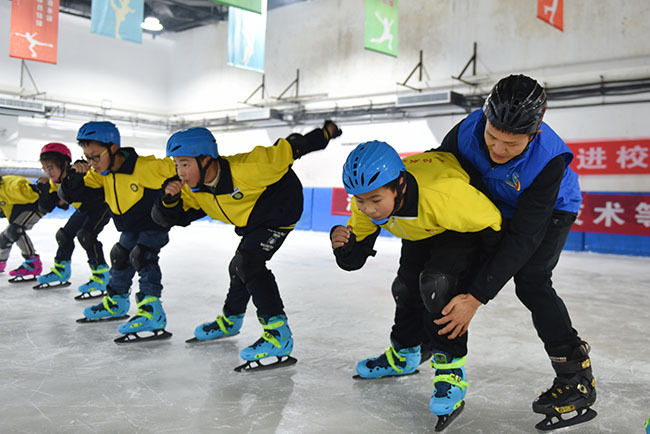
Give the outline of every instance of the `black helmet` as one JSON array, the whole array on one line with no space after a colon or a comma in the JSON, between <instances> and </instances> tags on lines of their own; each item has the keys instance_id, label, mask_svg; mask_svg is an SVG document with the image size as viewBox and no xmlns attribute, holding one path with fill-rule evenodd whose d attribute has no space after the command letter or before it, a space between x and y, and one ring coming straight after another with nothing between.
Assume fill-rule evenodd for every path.
<instances>
[{"instance_id":1,"label":"black helmet","mask_svg":"<svg viewBox=\"0 0 650 434\"><path fill-rule=\"evenodd\" d=\"M492 89L485 102L483 109L485 115L492 125L502 131L514 134L535 134L541 124L546 108L546 91L535 80L524 75L511 75L500 80Z\"/></svg>"}]
</instances>

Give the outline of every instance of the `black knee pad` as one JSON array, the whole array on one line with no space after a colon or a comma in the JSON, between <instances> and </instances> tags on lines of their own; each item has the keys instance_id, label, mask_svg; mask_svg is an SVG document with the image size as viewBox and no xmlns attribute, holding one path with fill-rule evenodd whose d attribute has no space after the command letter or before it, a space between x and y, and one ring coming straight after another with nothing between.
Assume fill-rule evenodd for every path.
<instances>
[{"instance_id":1,"label":"black knee pad","mask_svg":"<svg viewBox=\"0 0 650 434\"><path fill-rule=\"evenodd\" d=\"M11 223L7 226L6 233L6 234L10 242L15 242L25 233L24 229L21 226Z\"/></svg>"},{"instance_id":2,"label":"black knee pad","mask_svg":"<svg viewBox=\"0 0 650 434\"><path fill-rule=\"evenodd\" d=\"M97 240L97 234L93 231L87 228L82 228L75 234L78 240L82 247L86 250L92 249Z\"/></svg>"},{"instance_id":3,"label":"black knee pad","mask_svg":"<svg viewBox=\"0 0 650 434\"><path fill-rule=\"evenodd\" d=\"M425 270L420 273L420 292L425 306L428 311L435 314L439 314L447 303L451 300L452 295L456 288L457 280L455 276L448 274L430 270Z\"/></svg>"},{"instance_id":4,"label":"black knee pad","mask_svg":"<svg viewBox=\"0 0 650 434\"><path fill-rule=\"evenodd\" d=\"M124 247L118 242L112 248L110 252L110 257L112 269L121 270L128 268L129 264L129 250Z\"/></svg>"},{"instance_id":5,"label":"black knee pad","mask_svg":"<svg viewBox=\"0 0 650 434\"><path fill-rule=\"evenodd\" d=\"M72 238L62 229L64 228L61 228L56 232L55 237L56 240L58 245L61 246L68 244L72 241Z\"/></svg>"},{"instance_id":6,"label":"black knee pad","mask_svg":"<svg viewBox=\"0 0 650 434\"><path fill-rule=\"evenodd\" d=\"M265 261L258 259L253 255L243 254L239 251L237 251L230 265L230 271L245 283L251 281L259 273L265 270Z\"/></svg>"},{"instance_id":7,"label":"black knee pad","mask_svg":"<svg viewBox=\"0 0 650 434\"><path fill-rule=\"evenodd\" d=\"M405 306L406 302L409 297L409 291L407 287L398 276L394 280L392 284L391 290L392 294L397 306Z\"/></svg>"},{"instance_id":8,"label":"black knee pad","mask_svg":"<svg viewBox=\"0 0 650 434\"><path fill-rule=\"evenodd\" d=\"M157 251L146 246L141 244L137 244L131 251L129 255L129 259L136 271L139 271L145 267L150 264L154 264L158 262L158 255Z\"/></svg>"}]
</instances>

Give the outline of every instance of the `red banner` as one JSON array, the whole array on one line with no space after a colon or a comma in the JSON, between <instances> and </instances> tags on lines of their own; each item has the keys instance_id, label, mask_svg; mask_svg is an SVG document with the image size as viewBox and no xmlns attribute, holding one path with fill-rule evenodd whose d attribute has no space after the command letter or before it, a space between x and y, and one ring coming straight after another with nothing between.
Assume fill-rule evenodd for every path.
<instances>
[{"instance_id":1,"label":"red banner","mask_svg":"<svg viewBox=\"0 0 650 434\"><path fill-rule=\"evenodd\" d=\"M628 195L618 194L600 194L584 193L583 202L577 219L572 229L573 231L580 232L638 235L650 236L650 195L632 194Z\"/></svg>"},{"instance_id":2,"label":"red banner","mask_svg":"<svg viewBox=\"0 0 650 434\"><path fill-rule=\"evenodd\" d=\"M537 15L538 18L550 24L555 27L561 31L563 31L563 0L538 0Z\"/></svg>"},{"instance_id":3,"label":"red banner","mask_svg":"<svg viewBox=\"0 0 650 434\"><path fill-rule=\"evenodd\" d=\"M13 57L56 64L57 56L59 0L12 0L9 55Z\"/></svg>"},{"instance_id":4,"label":"red banner","mask_svg":"<svg viewBox=\"0 0 650 434\"><path fill-rule=\"evenodd\" d=\"M580 175L621 174L650 174L650 139L626 139L622 140L605 140L568 143L575 156L570 167Z\"/></svg>"},{"instance_id":5,"label":"red banner","mask_svg":"<svg viewBox=\"0 0 650 434\"><path fill-rule=\"evenodd\" d=\"M351 216L351 202L352 196L347 193L344 188L333 188L332 195L332 200L331 215L336 215Z\"/></svg>"}]
</instances>

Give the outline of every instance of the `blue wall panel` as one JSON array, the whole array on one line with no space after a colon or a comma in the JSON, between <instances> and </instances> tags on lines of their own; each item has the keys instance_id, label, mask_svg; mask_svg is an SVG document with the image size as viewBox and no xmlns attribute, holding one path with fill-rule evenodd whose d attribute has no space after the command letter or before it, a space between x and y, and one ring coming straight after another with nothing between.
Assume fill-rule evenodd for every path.
<instances>
[{"instance_id":1,"label":"blue wall panel","mask_svg":"<svg viewBox=\"0 0 650 434\"><path fill-rule=\"evenodd\" d=\"M303 211L302 215L300 219L296 224L295 229L304 230L310 230L312 227L313 203L313 188L304 188L303 191L304 200L303 203Z\"/></svg>"},{"instance_id":2,"label":"blue wall panel","mask_svg":"<svg viewBox=\"0 0 650 434\"><path fill-rule=\"evenodd\" d=\"M329 232L332 226L337 225L346 225L349 216L345 216L331 215L332 193L332 188L313 188L313 194L312 217L312 230L317 231Z\"/></svg>"},{"instance_id":3,"label":"blue wall panel","mask_svg":"<svg viewBox=\"0 0 650 434\"><path fill-rule=\"evenodd\" d=\"M607 253L622 254L640 256L650 256L650 237L646 236L609 234L589 233L585 233L585 250L603 253Z\"/></svg>"}]
</instances>

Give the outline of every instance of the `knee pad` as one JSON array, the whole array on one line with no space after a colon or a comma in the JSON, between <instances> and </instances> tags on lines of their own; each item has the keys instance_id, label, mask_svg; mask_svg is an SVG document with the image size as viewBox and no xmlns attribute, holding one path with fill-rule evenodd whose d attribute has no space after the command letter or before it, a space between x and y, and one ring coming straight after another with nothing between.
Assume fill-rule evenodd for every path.
<instances>
[{"instance_id":1,"label":"knee pad","mask_svg":"<svg viewBox=\"0 0 650 434\"><path fill-rule=\"evenodd\" d=\"M157 251L146 246L141 244L137 244L131 251L129 255L129 260L131 264L132 264L136 271L139 271L145 267L150 264L154 264L158 262L158 253Z\"/></svg>"},{"instance_id":2,"label":"knee pad","mask_svg":"<svg viewBox=\"0 0 650 434\"><path fill-rule=\"evenodd\" d=\"M82 228L75 234L79 242L84 249L87 250L91 249L96 242L97 236L94 231L86 228Z\"/></svg>"},{"instance_id":3,"label":"knee pad","mask_svg":"<svg viewBox=\"0 0 650 434\"><path fill-rule=\"evenodd\" d=\"M68 244L72 241L71 237L62 229L64 228L61 228L56 232L55 237L56 240L58 245L61 246Z\"/></svg>"},{"instance_id":4,"label":"knee pad","mask_svg":"<svg viewBox=\"0 0 650 434\"><path fill-rule=\"evenodd\" d=\"M265 269L264 261L258 259L253 255L243 254L239 251L237 251L230 265L230 271L245 283L251 281L259 273Z\"/></svg>"},{"instance_id":5,"label":"knee pad","mask_svg":"<svg viewBox=\"0 0 650 434\"><path fill-rule=\"evenodd\" d=\"M424 305L428 311L435 314L439 314L445 306L451 299L457 283L457 278L452 275L435 271L426 270L421 272L420 277L420 291Z\"/></svg>"},{"instance_id":6,"label":"knee pad","mask_svg":"<svg viewBox=\"0 0 650 434\"><path fill-rule=\"evenodd\" d=\"M7 226L6 233L6 234L10 242L15 242L25 233L24 229L21 226L11 223Z\"/></svg>"},{"instance_id":7,"label":"knee pad","mask_svg":"<svg viewBox=\"0 0 650 434\"><path fill-rule=\"evenodd\" d=\"M125 248L118 242L112 248L110 252L110 257L112 269L121 270L128 268L129 264L129 250Z\"/></svg>"},{"instance_id":8,"label":"knee pad","mask_svg":"<svg viewBox=\"0 0 650 434\"><path fill-rule=\"evenodd\" d=\"M406 301L409 297L409 291L407 286L401 280L398 275L394 280L392 284L391 291L394 299L397 306L404 306L406 303Z\"/></svg>"}]
</instances>

